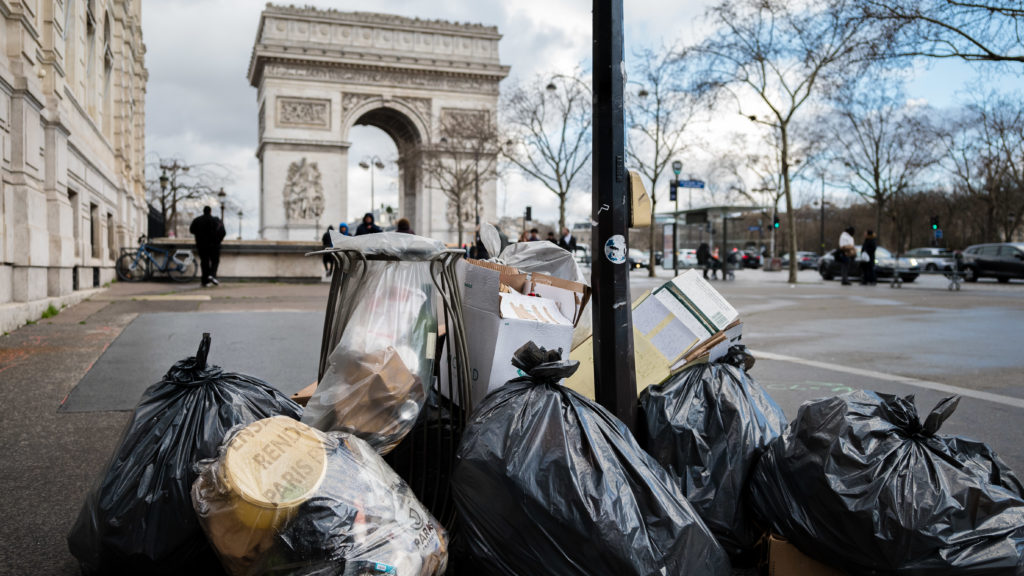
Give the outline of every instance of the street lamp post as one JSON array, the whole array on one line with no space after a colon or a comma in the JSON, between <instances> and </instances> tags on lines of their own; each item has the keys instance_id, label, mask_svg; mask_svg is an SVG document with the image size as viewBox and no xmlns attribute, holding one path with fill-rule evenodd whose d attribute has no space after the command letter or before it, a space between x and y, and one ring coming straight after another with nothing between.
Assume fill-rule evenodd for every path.
<instances>
[{"instance_id":1,"label":"street lamp post","mask_svg":"<svg viewBox=\"0 0 1024 576\"><path fill-rule=\"evenodd\" d=\"M375 195L374 168L378 170L384 169L385 165L381 158L375 155L373 155L363 159L359 164L362 169L370 171L371 179L371 214L374 214L374 218L376 219Z\"/></svg>"},{"instance_id":2,"label":"street lamp post","mask_svg":"<svg viewBox=\"0 0 1024 576\"><path fill-rule=\"evenodd\" d=\"M242 239L242 223L243 211L239 210L237 214L238 216L239 221L238 228L238 235L237 239L240 240Z\"/></svg>"},{"instance_id":3,"label":"street lamp post","mask_svg":"<svg viewBox=\"0 0 1024 576\"><path fill-rule=\"evenodd\" d=\"M675 207L673 221L673 268L674 276L678 276L678 256L679 252L678 247L678 211L679 213L678 189L676 189L675 198ZM682 162L675 159L672 163L672 169L675 176L676 184L678 187L678 182L682 167ZM652 258L653 256L653 246L652 248Z\"/></svg>"},{"instance_id":4,"label":"street lamp post","mask_svg":"<svg viewBox=\"0 0 1024 576\"><path fill-rule=\"evenodd\" d=\"M820 224L820 249L819 254L824 256L825 250L825 177L822 173L821 180L821 201Z\"/></svg>"},{"instance_id":5,"label":"street lamp post","mask_svg":"<svg viewBox=\"0 0 1024 576\"><path fill-rule=\"evenodd\" d=\"M224 219L225 205L227 195L223 188L220 188L217 194L218 199L220 203L220 217L222 224Z\"/></svg>"}]
</instances>

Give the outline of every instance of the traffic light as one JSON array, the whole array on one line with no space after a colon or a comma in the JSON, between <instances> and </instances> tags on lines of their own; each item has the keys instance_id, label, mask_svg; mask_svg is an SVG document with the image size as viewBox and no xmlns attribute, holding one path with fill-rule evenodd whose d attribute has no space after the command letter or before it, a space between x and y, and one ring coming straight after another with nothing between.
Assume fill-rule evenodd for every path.
<instances>
[{"instance_id":1,"label":"traffic light","mask_svg":"<svg viewBox=\"0 0 1024 576\"><path fill-rule=\"evenodd\" d=\"M780 221L777 213L773 216L773 228L778 229L780 226Z\"/></svg>"},{"instance_id":2,"label":"traffic light","mask_svg":"<svg viewBox=\"0 0 1024 576\"><path fill-rule=\"evenodd\" d=\"M939 229L939 220L938 216L932 216L930 220L931 225L931 229L934 231Z\"/></svg>"},{"instance_id":3,"label":"traffic light","mask_svg":"<svg viewBox=\"0 0 1024 576\"><path fill-rule=\"evenodd\" d=\"M676 201L677 197L678 185L677 180L671 180L670 183L670 194L669 201Z\"/></svg>"},{"instance_id":4,"label":"traffic light","mask_svg":"<svg viewBox=\"0 0 1024 576\"><path fill-rule=\"evenodd\" d=\"M527 221L532 221L532 207L528 205L525 209L525 213L524 218Z\"/></svg>"}]
</instances>

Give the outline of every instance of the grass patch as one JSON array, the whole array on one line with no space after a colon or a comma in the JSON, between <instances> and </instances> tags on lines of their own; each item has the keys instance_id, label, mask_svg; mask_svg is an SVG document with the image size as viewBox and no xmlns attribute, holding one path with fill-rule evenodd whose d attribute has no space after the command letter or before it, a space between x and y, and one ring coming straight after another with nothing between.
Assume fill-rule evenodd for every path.
<instances>
[{"instance_id":1,"label":"grass patch","mask_svg":"<svg viewBox=\"0 0 1024 576\"><path fill-rule=\"evenodd\" d=\"M50 304L47 309L43 311L41 318L44 319L48 319L57 316L61 311L52 304Z\"/></svg>"},{"instance_id":2,"label":"grass patch","mask_svg":"<svg viewBox=\"0 0 1024 576\"><path fill-rule=\"evenodd\" d=\"M81 325L85 325L87 321L83 320L78 323Z\"/></svg>"},{"instance_id":3,"label":"grass patch","mask_svg":"<svg viewBox=\"0 0 1024 576\"><path fill-rule=\"evenodd\" d=\"M27 320L25 325L27 326L36 325L36 322L31 320Z\"/></svg>"}]
</instances>

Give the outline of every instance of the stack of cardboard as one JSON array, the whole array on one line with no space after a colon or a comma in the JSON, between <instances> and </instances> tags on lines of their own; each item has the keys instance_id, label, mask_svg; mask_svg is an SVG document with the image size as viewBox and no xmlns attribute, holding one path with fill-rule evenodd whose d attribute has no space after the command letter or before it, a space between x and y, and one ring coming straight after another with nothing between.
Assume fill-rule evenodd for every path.
<instances>
[{"instance_id":1,"label":"stack of cardboard","mask_svg":"<svg viewBox=\"0 0 1024 576\"><path fill-rule=\"evenodd\" d=\"M548 349L562 349L564 359L568 359L575 325L579 322L590 295L590 288L584 284L539 273L525 273L516 268L496 263L469 259L459 265L462 296L462 310L468 338L472 405L477 404L492 390L522 375L510 362L514 352L526 342L531 341ZM441 372L443 381L447 371L442 368Z\"/></svg>"},{"instance_id":2,"label":"stack of cardboard","mask_svg":"<svg viewBox=\"0 0 1024 576\"><path fill-rule=\"evenodd\" d=\"M649 386L662 382L672 374L692 364L714 361L725 355L731 345L738 344L742 337L742 326L737 311L707 282L697 270L689 270L651 292L647 292L633 303L634 348L637 391L638 395ZM565 385L589 397L594 399L593 348L592 338L588 338L572 350L570 357L580 362L580 368L574 376L566 380Z\"/></svg>"}]
</instances>

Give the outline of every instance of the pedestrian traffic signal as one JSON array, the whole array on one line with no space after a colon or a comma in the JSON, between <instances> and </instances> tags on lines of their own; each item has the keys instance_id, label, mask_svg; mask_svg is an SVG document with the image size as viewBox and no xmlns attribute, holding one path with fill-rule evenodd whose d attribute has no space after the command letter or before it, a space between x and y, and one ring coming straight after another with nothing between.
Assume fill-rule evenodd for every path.
<instances>
[{"instance_id":1,"label":"pedestrian traffic signal","mask_svg":"<svg viewBox=\"0 0 1024 576\"><path fill-rule=\"evenodd\" d=\"M780 222L779 218L777 214L776 213L773 217L773 228L778 229L780 226Z\"/></svg>"},{"instance_id":2,"label":"pedestrian traffic signal","mask_svg":"<svg viewBox=\"0 0 1024 576\"><path fill-rule=\"evenodd\" d=\"M939 220L938 216L932 216L930 220L931 224L931 228L933 231L939 229Z\"/></svg>"}]
</instances>

